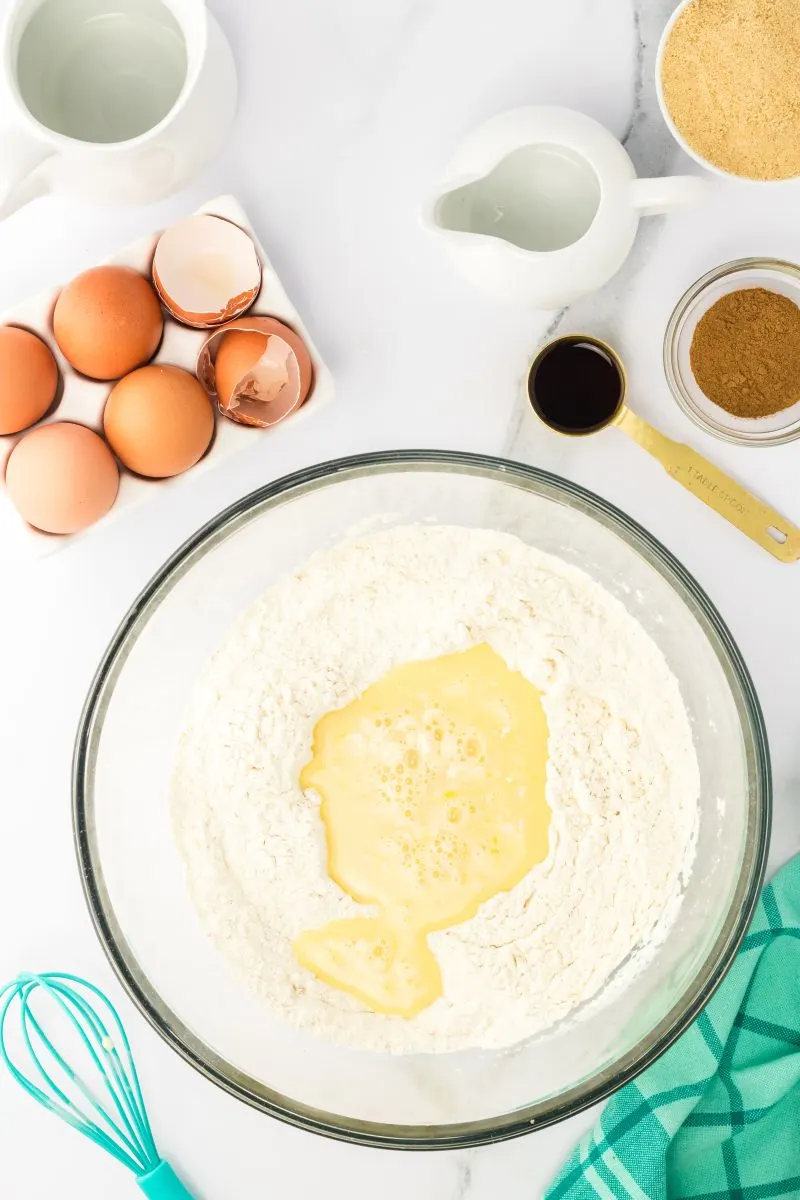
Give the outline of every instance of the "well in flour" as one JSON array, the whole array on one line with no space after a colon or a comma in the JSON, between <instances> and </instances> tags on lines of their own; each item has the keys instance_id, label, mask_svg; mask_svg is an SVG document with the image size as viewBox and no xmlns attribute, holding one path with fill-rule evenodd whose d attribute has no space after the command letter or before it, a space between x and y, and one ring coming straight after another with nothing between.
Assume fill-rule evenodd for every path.
<instances>
[{"instance_id":1,"label":"well in flour","mask_svg":"<svg viewBox=\"0 0 800 1200\"><path fill-rule=\"evenodd\" d=\"M197 684L177 758L173 787L174 826L200 922L216 946L273 1011L306 1031L358 1048L408 1053L508 1046L548 1027L595 994L633 950L664 931L658 927L673 916L690 859L698 816L699 772L687 714L674 677L659 649L624 607L584 573L505 534L460 528L415 526L385 530L321 553L269 591L234 625ZM549 729L546 797L551 813L549 856L512 889L488 900L471 920L428 937L442 974L443 995L412 1019L375 1013L300 967L291 946L301 931L367 913L327 877L324 834L316 797L298 784L321 715L350 703L392 668L486 643L541 690Z\"/></svg>"}]
</instances>

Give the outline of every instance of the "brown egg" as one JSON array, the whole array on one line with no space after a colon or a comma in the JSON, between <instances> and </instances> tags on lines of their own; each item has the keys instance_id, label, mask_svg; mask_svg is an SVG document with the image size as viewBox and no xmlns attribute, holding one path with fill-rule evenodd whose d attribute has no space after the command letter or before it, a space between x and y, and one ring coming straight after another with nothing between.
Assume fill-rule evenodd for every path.
<instances>
[{"instance_id":1,"label":"brown egg","mask_svg":"<svg viewBox=\"0 0 800 1200\"><path fill-rule=\"evenodd\" d=\"M0 436L22 431L43 417L53 404L58 386L58 369L54 356L44 341L26 330L12 326L2 326L0 330Z\"/></svg>"},{"instance_id":2,"label":"brown egg","mask_svg":"<svg viewBox=\"0 0 800 1200\"><path fill-rule=\"evenodd\" d=\"M74 368L93 379L108 380L119 378L150 360L156 352L163 333L163 315L157 295L148 280L131 268L116 266L100 266L87 271L77 277L60 292L53 315L53 327L58 346Z\"/></svg>"},{"instance_id":3,"label":"brown egg","mask_svg":"<svg viewBox=\"0 0 800 1200\"><path fill-rule=\"evenodd\" d=\"M216 390L223 410L229 406L234 389L261 357L267 348L268 338L266 334L254 331L240 330L233 330L221 336L215 362Z\"/></svg>"},{"instance_id":4,"label":"brown egg","mask_svg":"<svg viewBox=\"0 0 800 1200\"><path fill-rule=\"evenodd\" d=\"M188 372L175 366L153 365L131 372L111 390L104 413L104 430L109 443L123 464L140 475L159 478L176 475L190 468L203 456L213 436L214 416L210 399L198 380Z\"/></svg>"},{"instance_id":5,"label":"brown egg","mask_svg":"<svg viewBox=\"0 0 800 1200\"><path fill-rule=\"evenodd\" d=\"M119 471L109 448L99 435L81 425L65 422L44 425L25 435L11 453L6 468L6 485L9 497L24 520L38 529L52 534L73 534L95 523L110 510L116 500L119 484Z\"/></svg>"}]
</instances>

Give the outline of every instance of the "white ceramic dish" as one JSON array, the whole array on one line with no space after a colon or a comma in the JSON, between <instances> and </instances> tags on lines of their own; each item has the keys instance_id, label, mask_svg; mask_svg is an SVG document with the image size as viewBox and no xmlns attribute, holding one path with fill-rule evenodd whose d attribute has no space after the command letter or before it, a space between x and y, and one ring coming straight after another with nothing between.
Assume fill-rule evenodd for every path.
<instances>
[{"instance_id":1,"label":"white ceramic dish","mask_svg":"<svg viewBox=\"0 0 800 1200\"><path fill-rule=\"evenodd\" d=\"M698 153L683 136L675 124L665 100L662 79L662 65L667 43L677 21L683 12L694 0L681 0L671 16L662 34L656 56L655 73L655 83L657 98L663 118L675 140L688 155L707 170L720 177L754 185L774 187L789 180L759 180L736 174L719 167Z\"/></svg>"},{"instance_id":2,"label":"white ceramic dish","mask_svg":"<svg viewBox=\"0 0 800 1200\"><path fill-rule=\"evenodd\" d=\"M86 537L145 501L157 502L163 488L180 487L182 479L208 469L250 447L260 438L277 436L280 426L265 429L247 428L217 414L215 439L205 456L191 471L168 480L146 480L122 469L118 501L104 519L80 534L68 536L47 535L29 527L19 516L0 485L0 545L34 557L44 556L68 545L78 537ZM80 375L65 361L52 334L52 312L61 287L50 290L0 315L0 323L25 326L43 338L56 356L63 383L62 401L41 423L70 420L102 432L102 413L113 382L96 382ZM285 420L293 422L305 419L333 398L334 382L239 203L230 195L210 202L197 211L221 216L244 228L253 240L263 268L263 285L249 315L273 315L293 327L305 342L313 359L314 381L310 395L303 406ZM197 356L210 331L187 328L165 313L164 337L153 362L178 365L194 373ZM148 276L159 233L136 242L106 261L129 266ZM24 433L0 438L0 477L11 452Z\"/></svg>"}]
</instances>

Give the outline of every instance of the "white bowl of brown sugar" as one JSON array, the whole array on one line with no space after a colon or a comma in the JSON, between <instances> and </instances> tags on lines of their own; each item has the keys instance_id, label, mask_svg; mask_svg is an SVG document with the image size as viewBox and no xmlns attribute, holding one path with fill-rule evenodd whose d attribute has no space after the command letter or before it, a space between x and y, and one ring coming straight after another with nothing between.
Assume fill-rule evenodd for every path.
<instances>
[{"instance_id":1,"label":"white bowl of brown sugar","mask_svg":"<svg viewBox=\"0 0 800 1200\"><path fill-rule=\"evenodd\" d=\"M800 437L800 267L790 262L764 258L749 258L733 261L710 271L690 287L677 303L667 327L664 343L664 370L674 397L687 416L704 431L730 443L752 446L780 445Z\"/></svg>"},{"instance_id":2,"label":"white bowl of brown sugar","mask_svg":"<svg viewBox=\"0 0 800 1200\"><path fill-rule=\"evenodd\" d=\"M722 175L761 182L776 182L800 177L800 20L797 0L684 0L672 15L662 35L656 62L656 89L662 113L674 137L690 156L712 171Z\"/></svg>"}]
</instances>

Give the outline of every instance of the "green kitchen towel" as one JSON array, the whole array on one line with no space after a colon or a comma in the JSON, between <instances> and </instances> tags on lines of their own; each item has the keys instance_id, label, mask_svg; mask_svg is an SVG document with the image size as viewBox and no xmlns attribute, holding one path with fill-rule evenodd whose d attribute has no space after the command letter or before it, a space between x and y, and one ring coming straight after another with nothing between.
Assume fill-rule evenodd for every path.
<instances>
[{"instance_id":1,"label":"green kitchen towel","mask_svg":"<svg viewBox=\"0 0 800 1200\"><path fill-rule=\"evenodd\" d=\"M580 1144L547 1192L547 1200L764 1200L781 1196L800 1200L800 859L797 855L764 890L749 931L729 973L698 1019L649 1069L610 1100L593 1131Z\"/></svg>"}]
</instances>

